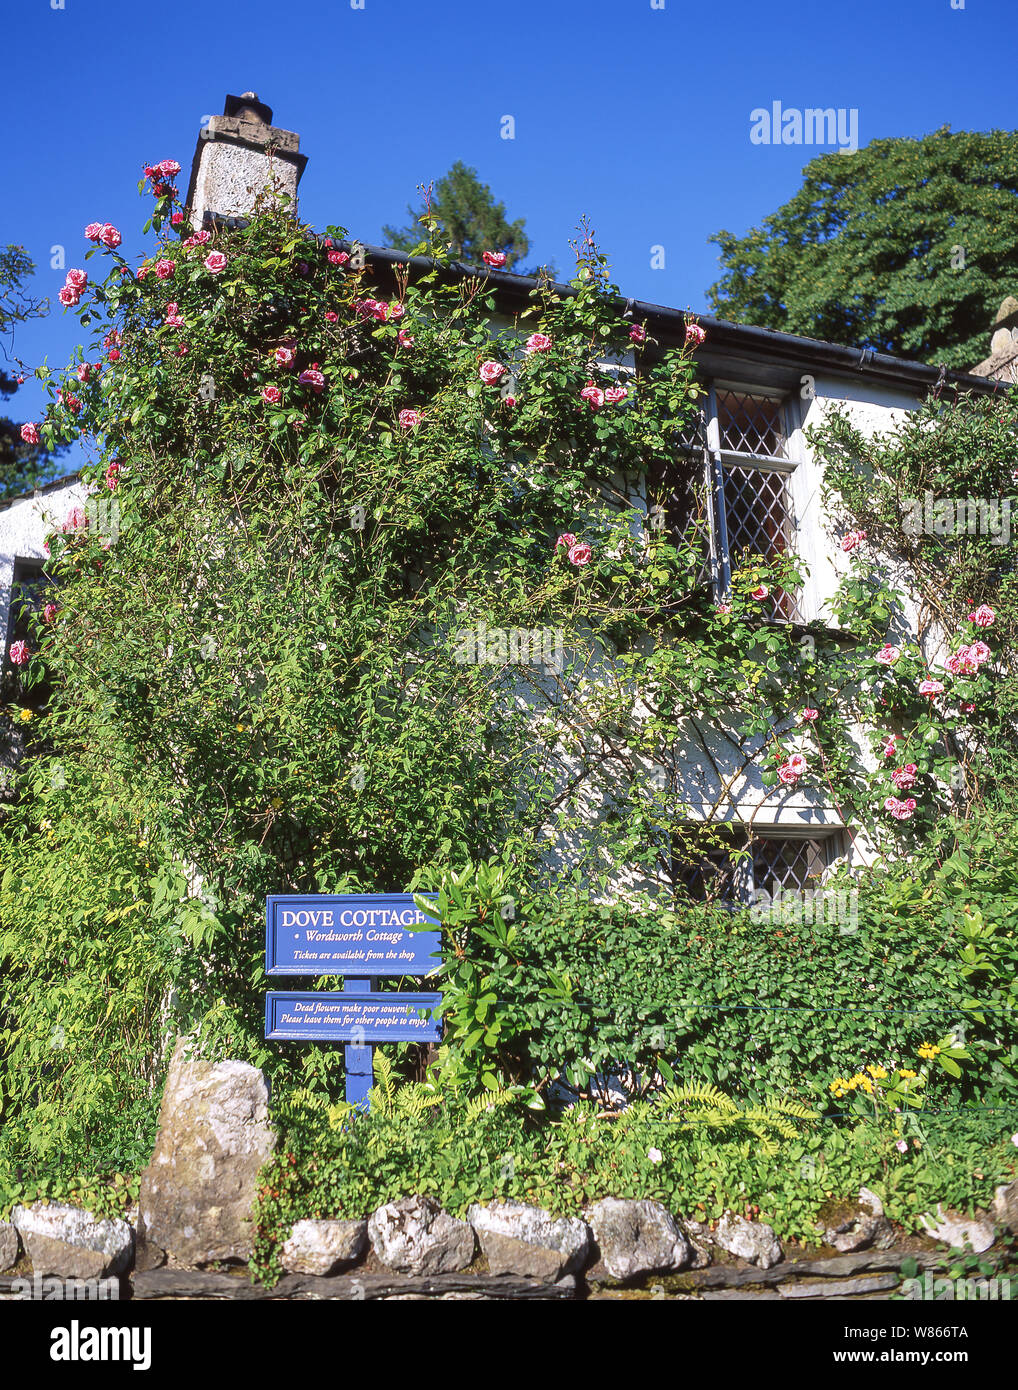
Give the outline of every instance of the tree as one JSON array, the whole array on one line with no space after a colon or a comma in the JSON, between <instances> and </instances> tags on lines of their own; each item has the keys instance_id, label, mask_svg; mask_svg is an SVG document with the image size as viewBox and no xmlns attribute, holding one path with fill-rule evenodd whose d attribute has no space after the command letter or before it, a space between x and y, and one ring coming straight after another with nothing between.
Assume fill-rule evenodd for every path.
<instances>
[{"instance_id":1,"label":"tree","mask_svg":"<svg viewBox=\"0 0 1018 1390\"><path fill-rule=\"evenodd\" d=\"M455 259L471 264L480 263L484 251L505 252L507 268L511 268L529 253L530 244L524 229L524 219L508 222L504 203L496 202L488 185L481 183L476 170L457 161L426 195L425 205L416 211L408 205L407 212L412 220L409 226L401 229L389 226L382 228L387 242L397 249L408 252L421 245L420 219L429 213L437 219L443 237Z\"/></svg>"},{"instance_id":2,"label":"tree","mask_svg":"<svg viewBox=\"0 0 1018 1390\"><path fill-rule=\"evenodd\" d=\"M0 503L38 486L49 474L52 454L41 445L28 444L21 438L20 424L3 415L0 419ZM34 272L35 266L22 247L10 244L0 250L0 333L9 334L16 323L45 314L48 309L48 301L34 298L24 290L23 281ZM0 368L0 397L9 398L17 389L18 383L14 377Z\"/></svg>"},{"instance_id":3,"label":"tree","mask_svg":"<svg viewBox=\"0 0 1018 1390\"><path fill-rule=\"evenodd\" d=\"M805 166L803 187L792 199L742 238L723 230L710 239L719 246L724 276L708 290L713 311L728 319L965 369L986 357L993 313L1018 276L1018 133L951 133L946 127L921 139L899 138L877 140L853 154L826 153Z\"/></svg>"}]
</instances>

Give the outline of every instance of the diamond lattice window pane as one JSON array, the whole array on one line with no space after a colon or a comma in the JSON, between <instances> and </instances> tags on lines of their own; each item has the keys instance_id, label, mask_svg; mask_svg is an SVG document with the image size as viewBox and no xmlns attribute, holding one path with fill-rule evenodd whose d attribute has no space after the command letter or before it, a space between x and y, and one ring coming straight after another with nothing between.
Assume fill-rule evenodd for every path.
<instances>
[{"instance_id":1,"label":"diamond lattice window pane","mask_svg":"<svg viewBox=\"0 0 1018 1390\"><path fill-rule=\"evenodd\" d=\"M724 497L730 558L734 569L743 560L759 555L771 563L788 550L792 541L793 526L788 501L785 476L781 472L727 463L724 468ZM777 589L766 603L773 616L795 621L799 615L794 596Z\"/></svg>"},{"instance_id":2,"label":"diamond lattice window pane","mask_svg":"<svg viewBox=\"0 0 1018 1390\"><path fill-rule=\"evenodd\" d=\"M753 845L753 872L755 888L773 892L773 885L776 881L783 890L799 892L817 886L827 862L824 841L815 839L800 839L758 838Z\"/></svg>"},{"instance_id":3,"label":"diamond lattice window pane","mask_svg":"<svg viewBox=\"0 0 1018 1390\"><path fill-rule=\"evenodd\" d=\"M744 853L748 843L747 832L740 830L723 832L729 844L705 846L699 850L689 844L676 857L674 867L675 880L696 900L735 904L751 900L750 879ZM779 884L783 892L801 892L818 886L828 860L828 850L834 842L827 837L809 839L756 836L751 843L753 889L774 892L774 883Z\"/></svg>"},{"instance_id":4,"label":"diamond lattice window pane","mask_svg":"<svg viewBox=\"0 0 1018 1390\"><path fill-rule=\"evenodd\" d=\"M782 403L778 400L721 390L717 395L718 424L722 450L772 458L787 458L787 441L784 424Z\"/></svg>"}]
</instances>

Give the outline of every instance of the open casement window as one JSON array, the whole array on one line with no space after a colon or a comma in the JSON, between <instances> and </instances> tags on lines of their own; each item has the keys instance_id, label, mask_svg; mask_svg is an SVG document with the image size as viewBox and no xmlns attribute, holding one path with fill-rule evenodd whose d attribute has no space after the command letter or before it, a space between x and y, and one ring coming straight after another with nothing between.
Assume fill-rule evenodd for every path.
<instances>
[{"instance_id":1,"label":"open casement window","mask_svg":"<svg viewBox=\"0 0 1018 1390\"><path fill-rule=\"evenodd\" d=\"M728 592L732 571L754 555L771 562L794 548L796 523L790 484L797 464L790 446L792 430L785 397L710 384L707 389L702 411L683 439L675 460L664 475L650 479L651 525L663 525L674 536L702 534L709 538L709 571L718 600ZM774 589L761 608L768 616L789 621L802 620L796 595Z\"/></svg>"},{"instance_id":2,"label":"open casement window","mask_svg":"<svg viewBox=\"0 0 1018 1390\"><path fill-rule=\"evenodd\" d=\"M27 641L31 649L35 644L31 621L33 615L41 613L48 598L47 590L51 582L40 561L19 559L15 561L5 652L9 653L12 644L21 640ZM39 712L45 705L50 693L50 682L42 680L25 689L22 685L18 691L17 700L19 707ZM14 689L10 675L6 683Z\"/></svg>"},{"instance_id":3,"label":"open casement window","mask_svg":"<svg viewBox=\"0 0 1018 1390\"><path fill-rule=\"evenodd\" d=\"M674 881L684 886L693 899L737 906L749 906L762 890L774 896L775 884L785 893L805 892L819 887L824 873L835 857L843 851L841 832L811 836L783 835L778 827L751 833L743 828L725 826L700 853L688 846L674 857Z\"/></svg>"}]
</instances>

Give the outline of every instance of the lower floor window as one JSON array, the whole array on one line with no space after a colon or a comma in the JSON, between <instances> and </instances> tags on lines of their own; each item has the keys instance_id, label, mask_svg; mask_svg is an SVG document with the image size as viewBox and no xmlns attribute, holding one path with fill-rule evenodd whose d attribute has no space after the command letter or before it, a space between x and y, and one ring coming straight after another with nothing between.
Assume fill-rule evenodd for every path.
<instances>
[{"instance_id":1,"label":"lower floor window","mask_svg":"<svg viewBox=\"0 0 1018 1390\"><path fill-rule=\"evenodd\" d=\"M706 839L706 834L693 834L682 848L677 847L674 856L675 882L684 885L691 896L700 901L749 905L763 891L774 896L776 887L783 893L805 892L818 887L827 868L842 851L842 837L839 831L810 837L782 835L779 830L767 832L727 826L714 832L712 843L697 848L695 838Z\"/></svg>"}]
</instances>

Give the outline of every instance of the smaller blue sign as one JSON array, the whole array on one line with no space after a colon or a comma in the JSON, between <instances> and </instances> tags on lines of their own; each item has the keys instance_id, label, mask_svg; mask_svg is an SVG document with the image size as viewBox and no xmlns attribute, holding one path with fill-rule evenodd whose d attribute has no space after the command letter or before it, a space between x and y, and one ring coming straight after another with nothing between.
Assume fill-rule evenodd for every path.
<instances>
[{"instance_id":1,"label":"smaller blue sign","mask_svg":"<svg viewBox=\"0 0 1018 1390\"><path fill-rule=\"evenodd\" d=\"M438 919L421 912L410 893L385 894L277 895L266 898L266 973L270 976L331 975L362 978L405 975L426 976L438 970L441 932L410 929L429 923L439 926ZM430 892L419 897L435 898Z\"/></svg>"},{"instance_id":2,"label":"smaller blue sign","mask_svg":"<svg viewBox=\"0 0 1018 1390\"><path fill-rule=\"evenodd\" d=\"M266 1040L337 1041L367 1044L397 1041L436 1042L441 1039L441 1021L419 1012L439 1007L442 996L436 993L382 993L352 994L348 992L269 992L266 997Z\"/></svg>"}]
</instances>

